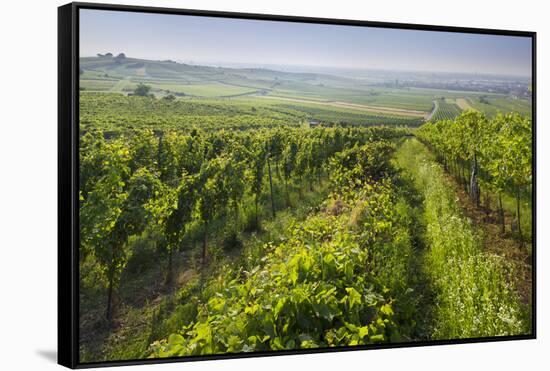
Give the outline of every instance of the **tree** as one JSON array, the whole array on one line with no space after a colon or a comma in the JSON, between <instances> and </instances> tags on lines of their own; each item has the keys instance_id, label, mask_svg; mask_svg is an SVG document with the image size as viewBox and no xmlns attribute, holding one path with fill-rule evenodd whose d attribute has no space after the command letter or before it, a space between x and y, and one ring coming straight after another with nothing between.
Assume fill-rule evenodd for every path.
<instances>
[{"instance_id":1,"label":"tree","mask_svg":"<svg viewBox=\"0 0 550 371\"><path fill-rule=\"evenodd\" d=\"M153 131L149 129L135 131L129 140L130 158L131 156L130 167L132 173L143 167L151 171L157 170L157 146L158 140Z\"/></svg>"},{"instance_id":2,"label":"tree","mask_svg":"<svg viewBox=\"0 0 550 371\"><path fill-rule=\"evenodd\" d=\"M122 63L126 57L124 53L121 53L117 55L114 59L114 63L117 64L122 64Z\"/></svg>"},{"instance_id":3,"label":"tree","mask_svg":"<svg viewBox=\"0 0 550 371\"><path fill-rule=\"evenodd\" d=\"M200 171L204 158L204 145L202 137L198 131L194 129L190 135L181 136L176 149L177 159L180 173L185 171L189 174L196 174Z\"/></svg>"},{"instance_id":4,"label":"tree","mask_svg":"<svg viewBox=\"0 0 550 371\"><path fill-rule=\"evenodd\" d=\"M274 197L273 185L273 181L271 165L272 160L271 158L272 154L268 152L267 151L266 158L268 169L268 175L270 190L270 196L271 204L272 216L275 217L276 215Z\"/></svg>"},{"instance_id":5,"label":"tree","mask_svg":"<svg viewBox=\"0 0 550 371\"><path fill-rule=\"evenodd\" d=\"M277 130L275 132L271 133L267 136L266 151L266 158L268 170L269 183L270 187L270 195L272 215L274 218L276 213L275 206L273 184L272 167L272 163L274 163L276 167L276 172L280 180L280 172L279 165L282 155L282 151L283 135L281 131Z\"/></svg>"},{"instance_id":6,"label":"tree","mask_svg":"<svg viewBox=\"0 0 550 371\"><path fill-rule=\"evenodd\" d=\"M145 168L141 168L133 174L128 183L127 192L127 196L122 206L122 211L113 228L112 232L108 237L107 241L111 246L113 254L113 259L110 263L108 274L109 280L107 313L107 317L110 321L112 312L111 307L113 290L118 286L120 279L120 275L126 264L131 253L129 250L128 242L129 236L141 234L149 224L151 214L147 208L147 204L158 192L161 187L160 181L156 175Z\"/></svg>"},{"instance_id":7,"label":"tree","mask_svg":"<svg viewBox=\"0 0 550 371\"><path fill-rule=\"evenodd\" d=\"M173 252L177 249L186 230L187 224L191 221L196 203L196 177L184 173L176 189L163 184L160 190L155 198L151 200L147 207L153 216L164 238L163 247L168 256L167 263L167 269L165 283L167 285L171 285L173 281Z\"/></svg>"},{"instance_id":8,"label":"tree","mask_svg":"<svg viewBox=\"0 0 550 371\"><path fill-rule=\"evenodd\" d=\"M251 191L254 196L255 208L255 224L257 229L259 229L259 201L261 196L263 185L263 181L266 158L266 149L264 145L255 141L253 146L251 150L250 167L249 177L250 176Z\"/></svg>"},{"instance_id":9,"label":"tree","mask_svg":"<svg viewBox=\"0 0 550 371\"><path fill-rule=\"evenodd\" d=\"M128 252L125 248L125 239L121 234L122 230L120 222L128 195L125 189L127 179L129 175L129 153L120 141L115 141L97 148L97 153L102 161L102 175L95 179L89 179L86 193L80 192L80 226L81 244L88 247L94 255L99 265L100 271L107 282L107 298L106 317L110 322L111 316L111 306L113 290L118 283L118 279L127 259Z\"/></svg>"},{"instance_id":10,"label":"tree","mask_svg":"<svg viewBox=\"0 0 550 371\"><path fill-rule=\"evenodd\" d=\"M312 153L311 159L312 158L311 166L312 170L312 175L316 176L318 181L319 185L321 184L321 178L323 166L326 158L326 153L325 149L326 145L325 140L322 135L315 137L312 141L312 145L311 149Z\"/></svg>"},{"instance_id":11,"label":"tree","mask_svg":"<svg viewBox=\"0 0 550 371\"><path fill-rule=\"evenodd\" d=\"M149 224L150 216L146 206L159 190L162 185L156 174L144 167L137 169L131 176L132 157L126 141L122 137L105 142L102 132L88 133L82 138L81 170L80 213L80 232L83 255L93 254L105 283L107 294L106 317L110 322L112 315L112 304L114 292L119 284L121 274L131 253L127 242L131 235L140 235Z\"/></svg>"},{"instance_id":12,"label":"tree","mask_svg":"<svg viewBox=\"0 0 550 371\"><path fill-rule=\"evenodd\" d=\"M312 145L313 147L312 139L308 137L304 137L300 142L300 147L297 155L296 162L296 170L299 175L301 181L303 181L304 177L309 185L309 189L312 190L313 188L313 157L312 159L313 151ZM301 193L301 187L300 189L300 195Z\"/></svg>"},{"instance_id":13,"label":"tree","mask_svg":"<svg viewBox=\"0 0 550 371\"><path fill-rule=\"evenodd\" d=\"M85 199L90 191L92 191L99 179L106 175L110 167L103 164L109 163L110 150L106 146L107 144L105 140L103 132L100 130L89 130L80 138L79 159L80 165L79 174L80 192Z\"/></svg>"},{"instance_id":14,"label":"tree","mask_svg":"<svg viewBox=\"0 0 550 371\"><path fill-rule=\"evenodd\" d=\"M229 196L227 184L226 170L228 165L228 158L221 156L213 159L203 164L199 175L200 183L200 187L198 203L198 212L203 225L203 236L202 263L203 269L206 263L208 252L208 235L210 223L217 217L224 213L227 205Z\"/></svg>"},{"instance_id":15,"label":"tree","mask_svg":"<svg viewBox=\"0 0 550 371\"><path fill-rule=\"evenodd\" d=\"M225 171L227 190L229 194L229 199L234 212L235 230L239 223L239 209L241 201L244 195L245 185L245 175L247 155L246 150L240 143L234 142L231 149L228 162L227 162Z\"/></svg>"},{"instance_id":16,"label":"tree","mask_svg":"<svg viewBox=\"0 0 550 371\"><path fill-rule=\"evenodd\" d=\"M149 93L151 89L151 86L143 84L144 83L139 83L135 89L134 90L134 95L139 96L148 96Z\"/></svg>"},{"instance_id":17,"label":"tree","mask_svg":"<svg viewBox=\"0 0 550 371\"><path fill-rule=\"evenodd\" d=\"M530 187L532 183L532 124L531 120L516 113L512 113L505 116L503 125L500 134L501 146L507 150L502 152L504 166L503 171L511 182L511 189L516 199L516 214L518 225L518 230L520 241L523 245L523 239L521 223L521 209L520 204L522 191L527 187Z\"/></svg>"},{"instance_id":18,"label":"tree","mask_svg":"<svg viewBox=\"0 0 550 371\"><path fill-rule=\"evenodd\" d=\"M475 204L479 206L480 198L479 184L478 179L479 171L478 156L481 150L481 146L483 142L483 131L487 126L487 120L484 114L477 111L470 110L463 113L456 119L456 123L461 131L464 133L464 149L471 166L470 185L469 189L470 197Z\"/></svg>"},{"instance_id":19,"label":"tree","mask_svg":"<svg viewBox=\"0 0 550 371\"><path fill-rule=\"evenodd\" d=\"M296 159L298 151L298 146L295 141L290 141L285 147L282 153L283 173L285 188L287 206L291 205L290 204L290 199L288 187L288 183L292 178L296 164Z\"/></svg>"},{"instance_id":20,"label":"tree","mask_svg":"<svg viewBox=\"0 0 550 371\"><path fill-rule=\"evenodd\" d=\"M505 216L502 201L502 194L506 189L509 182L508 175L506 171L505 157L503 152L507 151L507 148L503 146L501 131L506 121L503 115L500 112L496 117L489 121L486 130L487 134L484 138L484 142L481 151L481 155L486 168L489 179L489 186L498 196L498 217L501 228L501 232L505 234Z\"/></svg>"},{"instance_id":21,"label":"tree","mask_svg":"<svg viewBox=\"0 0 550 371\"><path fill-rule=\"evenodd\" d=\"M160 173L160 177L162 181L173 187L175 187L182 173L179 163L179 159L178 148L183 137L174 132L170 131L159 135L158 142L157 166Z\"/></svg>"}]
</instances>

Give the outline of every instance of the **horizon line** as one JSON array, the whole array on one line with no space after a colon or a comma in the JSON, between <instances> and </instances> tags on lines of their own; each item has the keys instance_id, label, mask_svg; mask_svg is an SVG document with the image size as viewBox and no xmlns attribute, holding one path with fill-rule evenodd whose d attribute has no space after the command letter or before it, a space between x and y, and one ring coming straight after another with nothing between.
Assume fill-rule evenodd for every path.
<instances>
[{"instance_id":1,"label":"horizon line","mask_svg":"<svg viewBox=\"0 0 550 371\"><path fill-rule=\"evenodd\" d=\"M185 62L180 59L163 58L153 59L146 57L135 57L126 55L124 52L112 53L114 58L121 53L125 54L125 58L156 62L172 62L178 64L184 65L201 66L215 68L241 69L245 68L262 69L288 73L314 73L321 74L318 72L298 72L284 71L268 68L265 66L280 67L291 67L336 69L356 71L398 72L407 73L420 73L441 75L443 74L476 76L477 75L496 77L510 77L528 79L532 80L532 74L495 73L489 72L476 72L454 71L437 71L418 69L403 70L401 69L388 69L373 67L337 66L318 65L296 64L286 64L254 63L224 61L197 61ZM79 56L79 58L102 58L97 55L105 53L97 53L94 55ZM226 65L242 65L251 67L239 67L235 66L229 67ZM223 63L227 66L222 66Z\"/></svg>"}]
</instances>

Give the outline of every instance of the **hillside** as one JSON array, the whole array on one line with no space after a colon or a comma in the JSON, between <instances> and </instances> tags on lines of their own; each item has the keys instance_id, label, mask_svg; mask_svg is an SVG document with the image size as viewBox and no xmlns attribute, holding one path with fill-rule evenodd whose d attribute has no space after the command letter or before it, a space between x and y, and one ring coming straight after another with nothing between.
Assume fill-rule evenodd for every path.
<instances>
[{"instance_id":1,"label":"hillside","mask_svg":"<svg viewBox=\"0 0 550 371\"><path fill-rule=\"evenodd\" d=\"M177 92L191 91L190 95L202 95L192 93L197 91L196 86L216 88L221 91L220 96L228 95L242 91L247 91L251 92L265 90L264 94L275 88L281 89L283 85L289 90L311 90L315 87L321 87L325 84L329 84L333 87L348 88L353 87L354 81L349 79L313 73L296 73L277 71L258 68L239 69L185 64L168 60L164 61L157 61L125 57L104 57L81 57L80 64L82 72L81 77L85 84L89 81L102 81L107 86L111 84L111 88L116 88L118 80L125 80L136 83L145 82L152 84L160 90L173 90ZM196 89L185 89L192 86ZM206 88L202 93L206 95Z\"/></svg>"},{"instance_id":2,"label":"hillside","mask_svg":"<svg viewBox=\"0 0 550 371\"><path fill-rule=\"evenodd\" d=\"M229 98L252 99L267 97L281 105L292 103L302 108L323 105L330 109L345 108L355 114L368 112L384 119L405 118L416 124L434 117L454 117L467 108L479 110L492 117L499 111L508 112L512 109L527 115L531 110L531 102L526 99L518 99L505 94L482 92L409 87L413 82L395 80L395 87L357 72L357 76L340 76L316 72L292 72L261 68L233 68L186 64L168 60L159 61L133 58L122 55L116 56L96 56L80 58L80 90L95 92L112 92L130 95L141 82L151 87L151 93L160 98L170 94L180 98L221 99ZM418 78L413 75L409 75L411 79ZM400 120L394 120L397 125Z\"/></svg>"}]
</instances>

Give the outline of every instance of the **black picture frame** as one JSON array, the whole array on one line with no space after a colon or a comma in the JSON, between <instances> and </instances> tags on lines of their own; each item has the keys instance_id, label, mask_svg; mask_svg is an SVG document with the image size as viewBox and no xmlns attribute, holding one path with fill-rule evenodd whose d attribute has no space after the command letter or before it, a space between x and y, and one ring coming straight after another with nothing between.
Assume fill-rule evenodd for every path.
<instances>
[{"instance_id":1,"label":"black picture frame","mask_svg":"<svg viewBox=\"0 0 550 371\"><path fill-rule=\"evenodd\" d=\"M536 225L537 210L536 199L537 189L536 164L536 145L537 107L536 32L478 28L472 28L336 19L198 10L75 2L58 7L58 320L58 363L69 368L81 368L211 360L332 352L455 344L536 339L537 320L536 259L537 244ZM532 161L533 167L532 218L533 222L532 279L532 333L523 335L445 340L405 342L362 346L348 346L302 350L291 350L167 358L163 359L143 359L85 363L79 361L79 280L79 226L78 199L79 179L78 175L79 161L78 151L79 147L79 13L80 9L109 10L131 12L154 13L260 20L373 27L412 30L418 30L529 37L532 42L532 111L533 134Z\"/></svg>"}]
</instances>

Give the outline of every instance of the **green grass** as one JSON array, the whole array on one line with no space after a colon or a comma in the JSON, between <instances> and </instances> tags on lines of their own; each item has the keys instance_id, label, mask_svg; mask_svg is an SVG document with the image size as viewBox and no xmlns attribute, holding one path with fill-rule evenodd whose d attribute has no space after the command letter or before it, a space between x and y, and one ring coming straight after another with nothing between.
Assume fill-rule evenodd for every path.
<instances>
[{"instance_id":1,"label":"green grass","mask_svg":"<svg viewBox=\"0 0 550 371\"><path fill-rule=\"evenodd\" d=\"M532 113L532 104L528 101L524 99L517 99L498 97L494 97L488 96L483 103L479 98L470 97L468 102L476 109L484 113L488 116L491 117L495 116L498 112L504 113L517 112L523 115L530 116Z\"/></svg>"},{"instance_id":2,"label":"green grass","mask_svg":"<svg viewBox=\"0 0 550 371\"><path fill-rule=\"evenodd\" d=\"M378 105L388 107L407 109L426 111L427 112L431 110L432 106L432 100L430 96L425 96L416 94L409 91L396 91L392 93L374 96L371 102L367 101L364 103L371 103L374 105Z\"/></svg>"},{"instance_id":3,"label":"green grass","mask_svg":"<svg viewBox=\"0 0 550 371\"><path fill-rule=\"evenodd\" d=\"M417 179L416 183L424 198L427 251L425 257L425 272L431 279L436 304L433 311L434 320L432 330L432 339L444 339L511 335L530 333L530 327L527 311L522 305L515 289L513 265L497 255L484 252L482 248L481 231L463 216L451 188L445 179L443 171L423 145L415 139L410 139L399 149L402 162L407 170Z\"/></svg>"},{"instance_id":4,"label":"green grass","mask_svg":"<svg viewBox=\"0 0 550 371\"><path fill-rule=\"evenodd\" d=\"M110 88L110 91L121 92L130 89L134 89L138 85L131 83L129 79L123 79L118 81L115 85Z\"/></svg>"},{"instance_id":5,"label":"green grass","mask_svg":"<svg viewBox=\"0 0 550 371\"><path fill-rule=\"evenodd\" d=\"M87 79L81 79L80 82L80 87L88 91L107 91L111 89L117 84L117 80L109 80Z\"/></svg>"},{"instance_id":6,"label":"green grass","mask_svg":"<svg viewBox=\"0 0 550 371\"><path fill-rule=\"evenodd\" d=\"M245 94L254 92L256 89L238 86L217 83L205 84L189 84L185 85L181 84L163 84L153 83L155 84L150 84L154 90L169 90L170 92L183 93L187 95L203 97L218 97Z\"/></svg>"},{"instance_id":7,"label":"green grass","mask_svg":"<svg viewBox=\"0 0 550 371\"><path fill-rule=\"evenodd\" d=\"M428 112L432 106L433 95L418 94L417 92L403 89L388 90L375 87L362 86L360 89L356 86L352 86L347 88L332 88L309 84L301 83L303 84L283 84L272 91L270 95L283 97L308 99L322 101L338 101L376 106L424 111Z\"/></svg>"},{"instance_id":8,"label":"green grass","mask_svg":"<svg viewBox=\"0 0 550 371\"><path fill-rule=\"evenodd\" d=\"M520 201L520 205L521 227L523 238L528 241L532 241L532 206L531 193L529 192L526 194L522 194ZM502 196L502 200L503 208L506 214L512 216L514 222L517 223L516 216L517 205L515 197L505 192ZM493 209L498 209L496 197L493 197ZM508 225L505 227L508 228L511 220L507 217L506 222Z\"/></svg>"}]
</instances>

